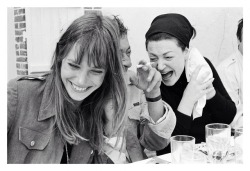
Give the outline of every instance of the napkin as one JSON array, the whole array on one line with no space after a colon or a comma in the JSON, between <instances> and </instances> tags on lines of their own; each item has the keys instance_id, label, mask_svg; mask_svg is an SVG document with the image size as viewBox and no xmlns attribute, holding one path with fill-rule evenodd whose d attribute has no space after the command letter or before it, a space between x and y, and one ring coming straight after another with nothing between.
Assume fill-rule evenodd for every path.
<instances>
[{"instance_id":1,"label":"napkin","mask_svg":"<svg viewBox=\"0 0 250 171\"><path fill-rule=\"evenodd\" d=\"M204 83L213 77L213 75L212 71L209 65L206 61L203 56L198 50L197 48L193 47L189 49L189 54L188 58L185 63L185 69L187 81L190 82L192 73L193 73L197 66L202 65L202 67L198 75L197 79L199 79L205 72L209 72L209 75L205 78ZM202 116L202 112L204 107L206 103L206 95L203 95L195 104L193 110L193 119L197 118Z\"/></svg>"}]
</instances>

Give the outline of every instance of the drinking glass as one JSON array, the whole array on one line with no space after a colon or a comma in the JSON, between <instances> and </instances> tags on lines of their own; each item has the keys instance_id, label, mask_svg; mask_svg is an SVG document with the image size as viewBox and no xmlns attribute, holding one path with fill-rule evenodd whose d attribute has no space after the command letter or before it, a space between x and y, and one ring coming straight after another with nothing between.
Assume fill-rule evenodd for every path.
<instances>
[{"instance_id":1,"label":"drinking glass","mask_svg":"<svg viewBox=\"0 0 250 171\"><path fill-rule=\"evenodd\" d=\"M193 160L194 151L195 143L195 138L191 136L185 135L177 135L170 138L171 147L171 151L172 163L191 163Z\"/></svg>"},{"instance_id":2,"label":"drinking glass","mask_svg":"<svg viewBox=\"0 0 250 171\"><path fill-rule=\"evenodd\" d=\"M208 153L208 157L210 162L213 163L225 163L227 158L228 152L230 145L231 132L231 128L229 125L221 123L213 123L205 126L206 138L206 142Z\"/></svg>"},{"instance_id":3,"label":"drinking glass","mask_svg":"<svg viewBox=\"0 0 250 171\"><path fill-rule=\"evenodd\" d=\"M243 163L243 128L238 128L236 129L235 130L234 136L234 140L235 156L235 162L238 163Z\"/></svg>"}]
</instances>

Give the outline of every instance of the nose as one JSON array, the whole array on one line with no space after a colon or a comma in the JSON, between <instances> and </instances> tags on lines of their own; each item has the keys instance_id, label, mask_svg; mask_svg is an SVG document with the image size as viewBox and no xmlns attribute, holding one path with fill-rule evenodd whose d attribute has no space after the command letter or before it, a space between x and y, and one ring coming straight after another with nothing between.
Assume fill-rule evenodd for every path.
<instances>
[{"instance_id":1,"label":"nose","mask_svg":"<svg viewBox=\"0 0 250 171\"><path fill-rule=\"evenodd\" d=\"M82 86L83 87L88 81L89 80L87 71L86 70L82 70L78 72L76 76L77 78L77 82L78 86Z\"/></svg>"},{"instance_id":2,"label":"nose","mask_svg":"<svg viewBox=\"0 0 250 171\"><path fill-rule=\"evenodd\" d=\"M164 60L159 59L157 62L157 70L159 71L163 71L166 66L165 65L163 61Z\"/></svg>"},{"instance_id":3,"label":"nose","mask_svg":"<svg viewBox=\"0 0 250 171\"><path fill-rule=\"evenodd\" d=\"M128 67L126 68L130 68L132 65L130 57L125 53L123 53L123 57L122 60L123 66Z\"/></svg>"}]
</instances>

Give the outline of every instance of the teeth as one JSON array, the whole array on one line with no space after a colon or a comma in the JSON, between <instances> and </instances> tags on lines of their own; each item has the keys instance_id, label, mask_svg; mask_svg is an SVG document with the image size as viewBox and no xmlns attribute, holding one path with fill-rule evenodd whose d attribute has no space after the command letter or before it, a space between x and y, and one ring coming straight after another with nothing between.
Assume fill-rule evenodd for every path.
<instances>
[{"instance_id":1,"label":"teeth","mask_svg":"<svg viewBox=\"0 0 250 171\"><path fill-rule=\"evenodd\" d=\"M173 73L171 71L161 75L164 77L162 78L167 79L171 77Z\"/></svg>"},{"instance_id":2,"label":"teeth","mask_svg":"<svg viewBox=\"0 0 250 171\"><path fill-rule=\"evenodd\" d=\"M73 88L78 91L86 91L87 88L82 88L77 86L72 83Z\"/></svg>"}]
</instances>

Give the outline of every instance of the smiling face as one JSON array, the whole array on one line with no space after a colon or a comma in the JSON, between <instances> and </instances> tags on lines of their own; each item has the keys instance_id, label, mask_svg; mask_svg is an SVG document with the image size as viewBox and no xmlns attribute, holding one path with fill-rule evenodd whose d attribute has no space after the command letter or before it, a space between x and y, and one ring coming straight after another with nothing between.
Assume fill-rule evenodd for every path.
<instances>
[{"instance_id":1,"label":"smiling face","mask_svg":"<svg viewBox=\"0 0 250 171\"><path fill-rule=\"evenodd\" d=\"M125 71L125 73L128 69L129 68L132 66L130 55L131 55L131 49L129 44L128 39L126 35L125 35L121 37L120 40L120 50L122 54L122 63L124 67Z\"/></svg>"},{"instance_id":2,"label":"smiling face","mask_svg":"<svg viewBox=\"0 0 250 171\"><path fill-rule=\"evenodd\" d=\"M153 62L153 66L161 73L163 83L167 86L172 86L177 82L181 75L184 69L185 63L185 58L186 60L188 50L187 49L183 51L182 50L177 44L177 41L174 39L163 39L165 40L153 41L149 41L147 47L148 53L150 60L150 62Z\"/></svg>"},{"instance_id":3,"label":"smiling face","mask_svg":"<svg viewBox=\"0 0 250 171\"><path fill-rule=\"evenodd\" d=\"M68 94L73 100L80 101L84 100L87 97L93 92L101 86L103 82L105 74L105 70L104 69L95 67L93 63L89 66L88 61L88 56L84 55L80 64L77 64L76 59L77 59L77 55L76 46L73 46L73 47L65 58L63 59L61 67L61 78L66 90L67 90Z\"/></svg>"}]
</instances>

